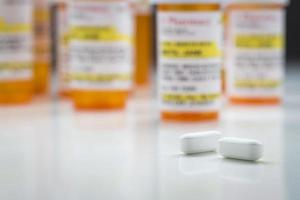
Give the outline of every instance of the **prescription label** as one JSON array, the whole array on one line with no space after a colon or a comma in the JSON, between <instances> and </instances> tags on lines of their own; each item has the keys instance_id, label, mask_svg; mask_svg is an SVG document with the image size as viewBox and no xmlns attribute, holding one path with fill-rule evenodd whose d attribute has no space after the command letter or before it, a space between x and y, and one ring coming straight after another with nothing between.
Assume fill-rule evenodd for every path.
<instances>
[{"instance_id":1,"label":"prescription label","mask_svg":"<svg viewBox=\"0 0 300 200\"><path fill-rule=\"evenodd\" d=\"M71 87L77 89L110 89L114 90L123 89L130 89L132 85L133 61L133 32L134 28L132 12L128 3L124 2L115 2L79 1L71 3L70 12L70 39L69 43L70 55L70 69L69 78Z\"/></svg>"},{"instance_id":2,"label":"prescription label","mask_svg":"<svg viewBox=\"0 0 300 200\"><path fill-rule=\"evenodd\" d=\"M161 110L166 111L198 112L205 111L216 111L219 106L219 102L221 87L221 54L222 48L221 33L221 14L218 12L172 12L162 11L158 13L158 58L159 80L159 98Z\"/></svg>"},{"instance_id":3,"label":"prescription label","mask_svg":"<svg viewBox=\"0 0 300 200\"><path fill-rule=\"evenodd\" d=\"M230 96L249 97L276 97L281 95L284 76L284 48L285 44L284 27L285 14L283 10L276 9L270 10L234 10L229 13L228 34L226 54L226 65L228 68L228 91Z\"/></svg>"},{"instance_id":4,"label":"prescription label","mask_svg":"<svg viewBox=\"0 0 300 200\"><path fill-rule=\"evenodd\" d=\"M9 0L1 0L0 3L0 80L4 81L27 80L32 78L32 58L33 60L32 45L33 41L32 34L32 6L30 0L15 1Z\"/></svg>"}]
</instances>

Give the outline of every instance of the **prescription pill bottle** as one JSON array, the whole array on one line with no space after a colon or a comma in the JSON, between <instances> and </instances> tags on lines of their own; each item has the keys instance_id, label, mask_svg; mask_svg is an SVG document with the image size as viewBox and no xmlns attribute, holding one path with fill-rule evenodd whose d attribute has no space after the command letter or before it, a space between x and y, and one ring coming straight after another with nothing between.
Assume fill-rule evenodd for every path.
<instances>
[{"instance_id":1,"label":"prescription pill bottle","mask_svg":"<svg viewBox=\"0 0 300 200\"><path fill-rule=\"evenodd\" d=\"M132 88L134 66L133 61L134 26L133 13L130 2L126 0L72 0L70 7L70 36L69 40L70 60L69 73L72 98L77 109L121 109L125 107L130 92Z\"/></svg>"},{"instance_id":2,"label":"prescription pill bottle","mask_svg":"<svg viewBox=\"0 0 300 200\"><path fill-rule=\"evenodd\" d=\"M225 55L226 59L227 79L227 94L231 103L236 104L278 104L282 101L284 77L285 55L285 7L287 4L287 0L229 0L225 8L226 16L226 51Z\"/></svg>"},{"instance_id":3,"label":"prescription pill bottle","mask_svg":"<svg viewBox=\"0 0 300 200\"><path fill-rule=\"evenodd\" d=\"M69 60L68 39L69 35L68 10L68 1L66 0L59 0L55 2L54 3L53 7L54 13L53 17L54 21L54 32L55 59L56 67L58 82L58 90L60 95L64 97L69 97L70 93L69 84Z\"/></svg>"},{"instance_id":4,"label":"prescription pill bottle","mask_svg":"<svg viewBox=\"0 0 300 200\"><path fill-rule=\"evenodd\" d=\"M218 118L220 102L221 84L221 69L222 23L219 0L157 0L157 23L157 40L159 103L160 103L161 119L168 121L197 121L214 120Z\"/></svg>"},{"instance_id":5,"label":"prescription pill bottle","mask_svg":"<svg viewBox=\"0 0 300 200\"><path fill-rule=\"evenodd\" d=\"M225 55L225 39L226 41L225 32L225 23L226 17L224 11L224 4L222 4L221 13L222 11L222 30L221 28L222 32L222 57L221 74L221 82L222 94L224 95L226 91L226 72Z\"/></svg>"},{"instance_id":6,"label":"prescription pill bottle","mask_svg":"<svg viewBox=\"0 0 300 200\"><path fill-rule=\"evenodd\" d=\"M0 3L0 104L23 103L30 101L33 95L33 48L32 50L33 42L33 23L32 15L33 9L31 0L14 1L8 0L1 0Z\"/></svg>"},{"instance_id":7,"label":"prescription pill bottle","mask_svg":"<svg viewBox=\"0 0 300 200\"><path fill-rule=\"evenodd\" d=\"M134 3L135 25L135 31L136 29L135 36L135 72L134 77L136 86L148 86L150 82L151 77L152 55L152 14L149 0L135 0Z\"/></svg>"},{"instance_id":8,"label":"prescription pill bottle","mask_svg":"<svg viewBox=\"0 0 300 200\"><path fill-rule=\"evenodd\" d=\"M34 0L34 27L35 25L34 32L35 36L34 43L35 54L34 63L34 70L35 92L41 94L48 92L49 86L50 77L51 57L50 27L50 8L48 0Z\"/></svg>"}]
</instances>

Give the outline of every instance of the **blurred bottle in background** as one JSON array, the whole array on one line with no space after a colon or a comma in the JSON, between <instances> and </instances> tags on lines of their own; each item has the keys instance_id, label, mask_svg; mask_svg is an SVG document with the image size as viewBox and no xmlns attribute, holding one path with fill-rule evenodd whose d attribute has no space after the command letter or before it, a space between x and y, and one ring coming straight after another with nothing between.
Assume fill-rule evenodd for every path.
<instances>
[{"instance_id":1,"label":"blurred bottle in background","mask_svg":"<svg viewBox=\"0 0 300 200\"><path fill-rule=\"evenodd\" d=\"M221 13L222 11L222 30L221 28L222 32L222 60L221 73L222 89L223 94L227 93L226 92L226 73L225 56L225 38L226 40L225 33L225 23L226 17L224 11L224 6L222 3ZM223 4L223 1L222 2Z\"/></svg>"},{"instance_id":2,"label":"blurred bottle in background","mask_svg":"<svg viewBox=\"0 0 300 200\"><path fill-rule=\"evenodd\" d=\"M54 28L54 35L53 39L54 45L55 62L58 81L58 93L62 96L69 97L70 93L69 82L69 75L68 77L69 69L69 57L68 40L69 34L68 11L68 0L56 0L52 6L52 16Z\"/></svg>"},{"instance_id":3,"label":"blurred bottle in background","mask_svg":"<svg viewBox=\"0 0 300 200\"><path fill-rule=\"evenodd\" d=\"M35 36L34 43L35 54L34 63L34 70L35 92L38 94L43 94L48 92L50 82L51 68L50 70L51 64L51 54L50 47L51 43L50 38L50 8L48 0L34 0L34 32Z\"/></svg>"},{"instance_id":4,"label":"blurred bottle in background","mask_svg":"<svg viewBox=\"0 0 300 200\"><path fill-rule=\"evenodd\" d=\"M32 51L33 43L33 26L32 11L33 9L31 0L16 1L2 0L0 2L0 103L22 103L30 101L33 95L33 49Z\"/></svg>"},{"instance_id":5,"label":"blurred bottle in background","mask_svg":"<svg viewBox=\"0 0 300 200\"><path fill-rule=\"evenodd\" d=\"M118 1L104 0L72 0L70 6L70 38L69 42L70 58L70 78L71 94L76 109L121 109L125 107L129 94L132 89L133 81L134 60L133 55L134 26L133 13L129 1L125 0Z\"/></svg>"},{"instance_id":6,"label":"blurred bottle in background","mask_svg":"<svg viewBox=\"0 0 300 200\"><path fill-rule=\"evenodd\" d=\"M149 0L134 0L135 24L136 33L135 36L135 73L134 77L136 86L141 87L150 85L151 74L152 60L152 32L153 34L152 25L152 15L151 8Z\"/></svg>"},{"instance_id":7,"label":"blurred bottle in background","mask_svg":"<svg viewBox=\"0 0 300 200\"><path fill-rule=\"evenodd\" d=\"M214 120L218 118L220 106L221 80L222 25L221 8L219 0L209 0L205 1L199 0L186 1L170 0L156 0L157 6L157 21L158 71L159 93L159 99L161 114L161 119L169 121L197 121Z\"/></svg>"},{"instance_id":8,"label":"blurred bottle in background","mask_svg":"<svg viewBox=\"0 0 300 200\"><path fill-rule=\"evenodd\" d=\"M227 79L227 93L231 103L238 104L278 104L282 101L283 91L285 64L285 7L287 4L287 0L257 0L253 1L247 0L240 1L236 0L228 0L226 3L226 51L225 55L226 59Z\"/></svg>"}]
</instances>

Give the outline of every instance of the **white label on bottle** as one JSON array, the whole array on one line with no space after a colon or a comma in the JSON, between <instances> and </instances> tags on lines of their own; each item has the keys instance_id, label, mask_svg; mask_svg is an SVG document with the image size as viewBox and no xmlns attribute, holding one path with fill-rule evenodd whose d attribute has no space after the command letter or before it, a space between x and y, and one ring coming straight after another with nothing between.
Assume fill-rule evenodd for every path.
<instances>
[{"instance_id":1,"label":"white label on bottle","mask_svg":"<svg viewBox=\"0 0 300 200\"><path fill-rule=\"evenodd\" d=\"M131 8L127 2L107 2L85 1L83 2L72 2L70 13L70 71L71 87L77 89L105 89L116 90L121 89L127 90L131 88L132 84L133 60L133 48L132 44L133 36L133 21Z\"/></svg>"},{"instance_id":2,"label":"white label on bottle","mask_svg":"<svg viewBox=\"0 0 300 200\"><path fill-rule=\"evenodd\" d=\"M220 73L221 67L221 16L219 12L164 12L162 11L158 13L158 58L159 80L159 98L161 110L166 111L198 112L205 111L217 111L219 107L219 103L221 87Z\"/></svg>"},{"instance_id":3,"label":"white label on bottle","mask_svg":"<svg viewBox=\"0 0 300 200\"><path fill-rule=\"evenodd\" d=\"M1 0L0 3L0 81L5 81L26 80L31 79L33 75L32 65L33 59L33 53L32 49L33 43L32 10L32 4L31 0L14 1L8 0Z\"/></svg>"},{"instance_id":4,"label":"white label on bottle","mask_svg":"<svg viewBox=\"0 0 300 200\"><path fill-rule=\"evenodd\" d=\"M284 24L285 15L284 10L278 9L276 10L247 10L233 11L229 14L228 37L226 47L226 64L228 71L227 75L228 85L228 93L230 96L251 98L264 97L277 97L281 96L284 76L284 48L285 44L284 29Z\"/></svg>"}]
</instances>

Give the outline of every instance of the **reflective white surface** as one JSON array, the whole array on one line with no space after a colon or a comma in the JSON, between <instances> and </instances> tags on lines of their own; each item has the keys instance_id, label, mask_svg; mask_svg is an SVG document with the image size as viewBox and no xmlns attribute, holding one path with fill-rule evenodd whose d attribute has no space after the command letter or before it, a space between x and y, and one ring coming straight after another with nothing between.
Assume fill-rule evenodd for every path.
<instances>
[{"instance_id":1,"label":"reflective white surface","mask_svg":"<svg viewBox=\"0 0 300 200\"><path fill-rule=\"evenodd\" d=\"M242 107L224 106L220 122L185 124L163 123L159 122L154 98L140 97L134 97L131 101L127 110L123 112L74 112L69 101L61 101L39 100L28 106L8 107L0 107L0 200L132 200L267 200L300 200L300 71L291 70L288 77L286 103L284 107ZM189 156L185 156L180 153L178 145L180 135L190 132L212 130L221 130L226 136L245 137L259 140L265 144L265 153L262 161L255 163L221 159L217 154L211 153Z\"/></svg>"}]
</instances>

